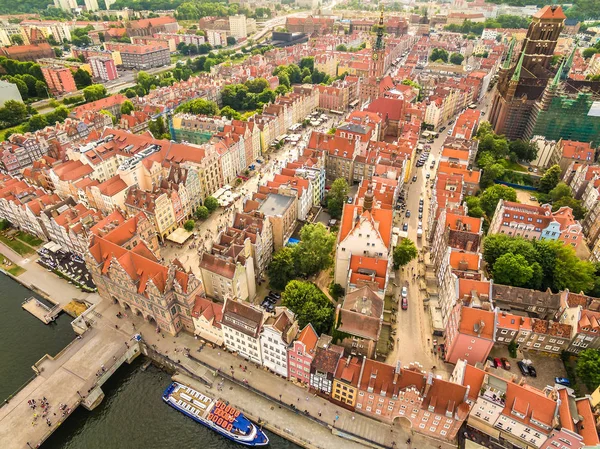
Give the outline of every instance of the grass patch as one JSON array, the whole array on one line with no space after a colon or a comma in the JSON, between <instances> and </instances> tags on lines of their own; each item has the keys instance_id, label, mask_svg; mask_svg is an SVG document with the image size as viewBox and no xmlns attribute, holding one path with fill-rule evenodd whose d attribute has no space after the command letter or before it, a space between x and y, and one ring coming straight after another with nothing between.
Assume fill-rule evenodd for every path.
<instances>
[{"instance_id":1,"label":"grass patch","mask_svg":"<svg viewBox=\"0 0 600 449\"><path fill-rule=\"evenodd\" d=\"M527 172L527 169L521 165L516 162L511 161L509 160L505 160L503 164L507 170L509 170L521 172Z\"/></svg>"},{"instance_id":2,"label":"grass patch","mask_svg":"<svg viewBox=\"0 0 600 449\"><path fill-rule=\"evenodd\" d=\"M26 232L18 231L15 235L16 238L30 245L35 247L40 246L43 242L42 240L35 236Z\"/></svg>"},{"instance_id":3,"label":"grass patch","mask_svg":"<svg viewBox=\"0 0 600 449\"><path fill-rule=\"evenodd\" d=\"M0 241L10 248L18 254L22 256L28 255L34 252L32 248L23 242L17 239L10 239L4 235L0 235Z\"/></svg>"},{"instance_id":4,"label":"grass patch","mask_svg":"<svg viewBox=\"0 0 600 449\"><path fill-rule=\"evenodd\" d=\"M9 273L14 276L18 276L27 270L14 263L9 259L7 257L0 253L0 267L2 268Z\"/></svg>"}]
</instances>

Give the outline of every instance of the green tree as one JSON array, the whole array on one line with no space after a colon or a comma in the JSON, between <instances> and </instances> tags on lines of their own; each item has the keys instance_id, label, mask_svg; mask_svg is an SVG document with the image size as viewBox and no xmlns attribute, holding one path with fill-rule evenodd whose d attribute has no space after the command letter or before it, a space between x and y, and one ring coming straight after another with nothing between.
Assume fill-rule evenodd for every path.
<instances>
[{"instance_id":1,"label":"green tree","mask_svg":"<svg viewBox=\"0 0 600 449\"><path fill-rule=\"evenodd\" d=\"M583 50L582 55L584 58L585 59L590 59L594 54L598 53L598 50L592 47L591 47Z\"/></svg>"},{"instance_id":2,"label":"green tree","mask_svg":"<svg viewBox=\"0 0 600 449\"><path fill-rule=\"evenodd\" d=\"M296 277L295 253L295 249L290 247L283 247L274 254L271 262L268 267L267 272L270 285L273 289L280 290L284 290L289 282Z\"/></svg>"},{"instance_id":3,"label":"green tree","mask_svg":"<svg viewBox=\"0 0 600 449\"><path fill-rule=\"evenodd\" d=\"M563 182L559 182L549 193L549 195L552 201L553 202L557 201L565 197L572 197L572 193L571 188L567 184Z\"/></svg>"},{"instance_id":4,"label":"green tree","mask_svg":"<svg viewBox=\"0 0 600 449\"><path fill-rule=\"evenodd\" d=\"M477 218L481 218L485 215L483 210L480 205L479 197L467 196L465 200L467 207L468 212L468 216Z\"/></svg>"},{"instance_id":5,"label":"green tree","mask_svg":"<svg viewBox=\"0 0 600 449\"><path fill-rule=\"evenodd\" d=\"M306 224L302 229L300 235L300 241L295 248L295 258L300 272L306 275L312 275L328 267L332 264L332 254L336 239L336 235L332 233L320 222L315 224Z\"/></svg>"},{"instance_id":6,"label":"green tree","mask_svg":"<svg viewBox=\"0 0 600 449\"><path fill-rule=\"evenodd\" d=\"M212 196L208 196L204 201L204 206L206 206L210 213L214 212L219 206L218 200Z\"/></svg>"},{"instance_id":7,"label":"green tree","mask_svg":"<svg viewBox=\"0 0 600 449\"><path fill-rule=\"evenodd\" d=\"M509 143L509 151L515 154L519 160L521 160L529 162L536 159L537 155L538 149L536 144L532 142L520 139L518 140L514 140Z\"/></svg>"},{"instance_id":8,"label":"green tree","mask_svg":"<svg viewBox=\"0 0 600 449\"><path fill-rule=\"evenodd\" d=\"M434 48L430 56L430 60L432 61L436 61L440 60L444 62L445 63L447 63L449 57L448 53L445 49L439 48Z\"/></svg>"},{"instance_id":9,"label":"green tree","mask_svg":"<svg viewBox=\"0 0 600 449\"><path fill-rule=\"evenodd\" d=\"M203 206L199 206L195 211L195 215L196 219L200 220L204 220L209 217L210 213L207 207Z\"/></svg>"},{"instance_id":10,"label":"green tree","mask_svg":"<svg viewBox=\"0 0 600 449\"><path fill-rule=\"evenodd\" d=\"M577 376L586 386L589 391L593 391L600 386L600 351L596 349L585 349L584 351L580 352L577 361L575 371Z\"/></svg>"},{"instance_id":11,"label":"green tree","mask_svg":"<svg viewBox=\"0 0 600 449\"><path fill-rule=\"evenodd\" d=\"M301 60L299 65L301 69L308 68L308 69L311 73L315 70L314 63L314 57L303 57Z\"/></svg>"},{"instance_id":12,"label":"green tree","mask_svg":"<svg viewBox=\"0 0 600 449\"><path fill-rule=\"evenodd\" d=\"M418 251L413 241L405 237L393 250L393 257L394 269L398 270L397 269L406 265L418 256Z\"/></svg>"},{"instance_id":13,"label":"green tree","mask_svg":"<svg viewBox=\"0 0 600 449\"><path fill-rule=\"evenodd\" d=\"M289 76L285 73L281 73L283 74L278 75L279 84L288 88L290 88L291 84Z\"/></svg>"},{"instance_id":14,"label":"green tree","mask_svg":"<svg viewBox=\"0 0 600 449\"><path fill-rule=\"evenodd\" d=\"M533 276L534 270L523 255L508 253L499 257L494 265L493 274L494 282L501 284L522 287L526 286Z\"/></svg>"},{"instance_id":15,"label":"green tree","mask_svg":"<svg viewBox=\"0 0 600 449\"><path fill-rule=\"evenodd\" d=\"M327 196L327 208L331 217L338 219L341 218L343 207L346 201L347 195L348 197L349 188L348 184L345 178L338 178L332 183L331 187Z\"/></svg>"},{"instance_id":16,"label":"green tree","mask_svg":"<svg viewBox=\"0 0 600 449\"><path fill-rule=\"evenodd\" d=\"M237 120L241 119L241 114L229 106L225 106L220 110L219 115L224 116L230 119Z\"/></svg>"},{"instance_id":17,"label":"green tree","mask_svg":"<svg viewBox=\"0 0 600 449\"><path fill-rule=\"evenodd\" d=\"M545 172L544 176L540 179L539 184L539 190L544 193L548 193L557 186L560 181L561 177L561 169L559 165L553 165Z\"/></svg>"},{"instance_id":18,"label":"green tree","mask_svg":"<svg viewBox=\"0 0 600 449\"><path fill-rule=\"evenodd\" d=\"M217 115L219 111L217 104L215 102L200 98L198 99L192 100L181 105L176 109L176 112L185 112L202 115L211 116Z\"/></svg>"},{"instance_id":19,"label":"green tree","mask_svg":"<svg viewBox=\"0 0 600 449\"><path fill-rule=\"evenodd\" d=\"M294 312L301 328L310 323L318 334L324 333L329 331L333 325L334 311L333 306L327 297L317 286L312 283L293 280L287 284L282 294L282 305L288 308Z\"/></svg>"},{"instance_id":20,"label":"green tree","mask_svg":"<svg viewBox=\"0 0 600 449\"><path fill-rule=\"evenodd\" d=\"M506 170L502 164L498 163L494 163L485 167L483 174L481 178L480 185L482 189L487 189L494 185L494 181L503 177L506 172Z\"/></svg>"},{"instance_id":21,"label":"green tree","mask_svg":"<svg viewBox=\"0 0 600 449\"><path fill-rule=\"evenodd\" d=\"M48 121L46 117L42 115L38 114L32 116L29 120L29 130L32 131L36 131L42 129L47 126L48 126Z\"/></svg>"},{"instance_id":22,"label":"green tree","mask_svg":"<svg viewBox=\"0 0 600 449\"><path fill-rule=\"evenodd\" d=\"M23 122L27 116L27 107L21 102L13 100L7 100L4 104L0 109L0 127L5 128L9 127L14 126Z\"/></svg>"},{"instance_id":23,"label":"green tree","mask_svg":"<svg viewBox=\"0 0 600 449\"><path fill-rule=\"evenodd\" d=\"M101 112L100 113L105 115L111 118L113 125L116 125L117 121L117 119L114 114L113 115L110 111L103 109L99 111Z\"/></svg>"},{"instance_id":24,"label":"green tree","mask_svg":"<svg viewBox=\"0 0 600 449\"><path fill-rule=\"evenodd\" d=\"M76 85L78 89L82 89L92 84L92 79L90 75L87 71L80 68L73 74L73 75Z\"/></svg>"},{"instance_id":25,"label":"green tree","mask_svg":"<svg viewBox=\"0 0 600 449\"><path fill-rule=\"evenodd\" d=\"M129 114L134 110L134 106L132 102L128 100L127 100L123 102L120 109L121 114Z\"/></svg>"},{"instance_id":26,"label":"green tree","mask_svg":"<svg viewBox=\"0 0 600 449\"><path fill-rule=\"evenodd\" d=\"M236 40L233 36L227 36L226 41L227 41L227 45L230 46L235 45L237 41Z\"/></svg>"},{"instance_id":27,"label":"green tree","mask_svg":"<svg viewBox=\"0 0 600 449\"><path fill-rule=\"evenodd\" d=\"M337 301L338 299L344 295L345 291L344 289L340 284L332 282L329 287L329 293L332 298Z\"/></svg>"},{"instance_id":28,"label":"green tree","mask_svg":"<svg viewBox=\"0 0 600 449\"><path fill-rule=\"evenodd\" d=\"M452 53L449 58L450 63L451 63L455 65L461 65L464 60L464 56L460 53Z\"/></svg>"},{"instance_id":29,"label":"green tree","mask_svg":"<svg viewBox=\"0 0 600 449\"><path fill-rule=\"evenodd\" d=\"M493 216L500 199L507 201L517 202L516 190L510 187L502 185L493 185L485 190L480 197L480 206L487 216L491 218Z\"/></svg>"},{"instance_id":30,"label":"green tree","mask_svg":"<svg viewBox=\"0 0 600 449\"><path fill-rule=\"evenodd\" d=\"M191 232L194 230L195 224L194 220L187 220L184 224L184 229L189 232Z\"/></svg>"},{"instance_id":31,"label":"green tree","mask_svg":"<svg viewBox=\"0 0 600 449\"><path fill-rule=\"evenodd\" d=\"M35 87L36 92L36 96L42 98L47 98L48 96L48 92L46 83L42 81L38 80L36 80Z\"/></svg>"},{"instance_id":32,"label":"green tree","mask_svg":"<svg viewBox=\"0 0 600 449\"><path fill-rule=\"evenodd\" d=\"M23 99L27 99L29 96L29 92L27 84L21 79L14 77L9 81L12 83L16 85L22 98Z\"/></svg>"},{"instance_id":33,"label":"green tree","mask_svg":"<svg viewBox=\"0 0 600 449\"><path fill-rule=\"evenodd\" d=\"M106 89L103 85L99 84L93 84L83 89L84 99L85 97L86 102L92 102L106 97L107 93Z\"/></svg>"},{"instance_id":34,"label":"green tree","mask_svg":"<svg viewBox=\"0 0 600 449\"><path fill-rule=\"evenodd\" d=\"M343 44L340 44L336 46L336 51L344 52L348 51L347 46Z\"/></svg>"},{"instance_id":35,"label":"green tree","mask_svg":"<svg viewBox=\"0 0 600 449\"><path fill-rule=\"evenodd\" d=\"M137 96L137 95L136 91L132 88L128 88L125 92L125 96L128 98L133 98Z\"/></svg>"},{"instance_id":36,"label":"green tree","mask_svg":"<svg viewBox=\"0 0 600 449\"><path fill-rule=\"evenodd\" d=\"M305 84L310 84L312 83L312 79L311 76L306 76L302 79L302 83Z\"/></svg>"},{"instance_id":37,"label":"green tree","mask_svg":"<svg viewBox=\"0 0 600 449\"><path fill-rule=\"evenodd\" d=\"M170 134L165 124L162 116L158 116L155 120L150 121L148 129L155 138L160 139L170 139Z\"/></svg>"}]
</instances>

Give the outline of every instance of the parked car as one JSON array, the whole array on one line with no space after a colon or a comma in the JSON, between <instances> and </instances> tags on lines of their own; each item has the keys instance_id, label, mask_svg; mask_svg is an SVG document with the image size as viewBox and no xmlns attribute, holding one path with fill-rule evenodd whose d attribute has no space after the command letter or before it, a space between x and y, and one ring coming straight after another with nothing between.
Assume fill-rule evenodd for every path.
<instances>
[{"instance_id":1,"label":"parked car","mask_svg":"<svg viewBox=\"0 0 600 449\"><path fill-rule=\"evenodd\" d=\"M407 287L405 286L403 286L401 292L401 296L404 298L406 298L408 294Z\"/></svg>"},{"instance_id":2,"label":"parked car","mask_svg":"<svg viewBox=\"0 0 600 449\"><path fill-rule=\"evenodd\" d=\"M407 230L408 232L408 223L404 223L403 226L402 230L406 232Z\"/></svg>"},{"instance_id":3,"label":"parked car","mask_svg":"<svg viewBox=\"0 0 600 449\"><path fill-rule=\"evenodd\" d=\"M411 210L407 210L405 214L406 218L409 218L411 214L410 211Z\"/></svg>"},{"instance_id":4,"label":"parked car","mask_svg":"<svg viewBox=\"0 0 600 449\"><path fill-rule=\"evenodd\" d=\"M529 372L527 366L522 361L518 361L517 364L523 376L528 376L529 374Z\"/></svg>"},{"instance_id":5,"label":"parked car","mask_svg":"<svg viewBox=\"0 0 600 449\"><path fill-rule=\"evenodd\" d=\"M506 370L510 370L511 368L510 361L509 363L508 359L503 357L502 359L501 357L502 367Z\"/></svg>"},{"instance_id":6,"label":"parked car","mask_svg":"<svg viewBox=\"0 0 600 449\"><path fill-rule=\"evenodd\" d=\"M421 206L425 203L424 202L423 198L420 198L419 203L420 207Z\"/></svg>"},{"instance_id":7,"label":"parked car","mask_svg":"<svg viewBox=\"0 0 600 449\"><path fill-rule=\"evenodd\" d=\"M532 365L528 365L527 368L530 376L533 377L537 377L537 372L534 366Z\"/></svg>"},{"instance_id":8,"label":"parked car","mask_svg":"<svg viewBox=\"0 0 600 449\"><path fill-rule=\"evenodd\" d=\"M408 299L405 297L403 297L401 303L402 310L407 310L408 306Z\"/></svg>"},{"instance_id":9,"label":"parked car","mask_svg":"<svg viewBox=\"0 0 600 449\"><path fill-rule=\"evenodd\" d=\"M347 199L347 203L350 204L354 203L353 202L353 198L352 197L348 197Z\"/></svg>"},{"instance_id":10,"label":"parked car","mask_svg":"<svg viewBox=\"0 0 600 449\"><path fill-rule=\"evenodd\" d=\"M568 378L560 377L556 377L555 379L555 383L561 385L569 387L571 386L570 381Z\"/></svg>"},{"instance_id":11,"label":"parked car","mask_svg":"<svg viewBox=\"0 0 600 449\"><path fill-rule=\"evenodd\" d=\"M446 130L446 128L447 127L443 126L440 128L440 132L442 132Z\"/></svg>"},{"instance_id":12,"label":"parked car","mask_svg":"<svg viewBox=\"0 0 600 449\"><path fill-rule=\"evenodd\" d=\"M426 179L430 179L430 175L428 172L426 175Z\"/></svg>"},{"instance_id":13,"label":"parked car","mask_svg":"<svg viewBox=\"0 0 600 449\"><path fill-rule=\"evenodd\" d=\"M423 205L419 205L418 211L421 212L423 212Z\"/></svg>"},{"instance_id":14,"label":"parked car","mask_svg":"<svg viewBox=\"0 0 600 449\"><path fill-rule=\"evenodd\" d=\"M278 299L282 298L281 297L281 294L273 291L269 291L269 296L272 296Z\"/></svg>"},{"instance_id":15,"label":"parked car","mask_svg":"<svg viewBox=\"0 0 600 449\"><path fill-rule=\"evenodd\" d=\"M500 368L502 365L501 359L499 358L495 358L493 359L494 367L496 368Z\"/></svg>"},{"instance_id":16,"label":"parked car","mask_svg":"<svg viewBox=\"0 0 600 449\"><path fill-rule=\"evenodd\" d=\"M421 219L423 218L423 212L419 212L418 214L418 218Z\"/></svg>"},{"instance_id":17,"label":"parked car","mask_svg":"<svg viewBox=\"0 0 600 449\"><path fill-rule=\"evenodd\" d=\"M412 181L412 182L416 182L417 180L417 176L413 176Z\"/></svg>"}]
</instances>

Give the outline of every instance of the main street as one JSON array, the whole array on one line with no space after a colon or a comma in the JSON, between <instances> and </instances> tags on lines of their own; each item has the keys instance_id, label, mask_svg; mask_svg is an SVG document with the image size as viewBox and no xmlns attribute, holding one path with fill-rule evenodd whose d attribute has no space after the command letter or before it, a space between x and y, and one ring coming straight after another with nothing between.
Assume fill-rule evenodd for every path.
<instances>
[{"instance_id":1,"label":"main street","mask_svg":"<svg viewBox=\"0 0 600 449\"><path fill-rule=\"evenodd\" d=\"M388 355L387 362L393 364L399 360L404 365L417 360L427 371L436 366L435 373L447 379L453 366L446 365L433 349L433 339L430 313L425 307L427 296L425 281L425 263L428 259L428 223L432 191L432 182L436 179L439 162L444 141L448 137L447 130L452 128L448 123L443 123L447 128L430 144L430 156L421 168L416 167L416 160L412 162L410 179L405 187L406 210L411 212L410 218L405 218L405 211L396 211L394 226L401 228L403 223L408 223L408 238L415 242L419 251L419 259L413 261L402 270L396 272L395 298L399 300L402 285L406 285L408 289L408 308L405 312L397 302L396 341L393 351ZM489 114L489 104L493 94L487 91L477 107L478 110L487 112L481 121ZM418 222L422 222L424 233L421 239L417 238ZM419 200L424 199L422 220L418 218ZM429 168L432 162L436 162L433 170ZM412 183L413 176L418 178ZM417 275L413 282L413 274Z\"/></svg>"}]
</instances>

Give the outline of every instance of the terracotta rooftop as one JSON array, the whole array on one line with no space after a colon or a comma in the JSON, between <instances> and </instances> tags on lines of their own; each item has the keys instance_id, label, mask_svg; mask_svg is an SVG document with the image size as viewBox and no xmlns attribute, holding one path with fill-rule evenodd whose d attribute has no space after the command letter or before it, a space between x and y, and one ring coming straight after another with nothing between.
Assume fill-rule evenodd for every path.
<instances>
[{"instance_id":1,"label":"terracotta rooftop","mask_svg":"<svg viewBox=\"0 0 600 449\"><path fill-rule=\"evenodd\" d=\"M213 326L220 329L221 327L221 323L223 308L222 304L215 303L208 299L197 295L194 306L192 310L192 316L196 318L203 316L208 322L212 322Z\"/></svg>"}]
</instances>

